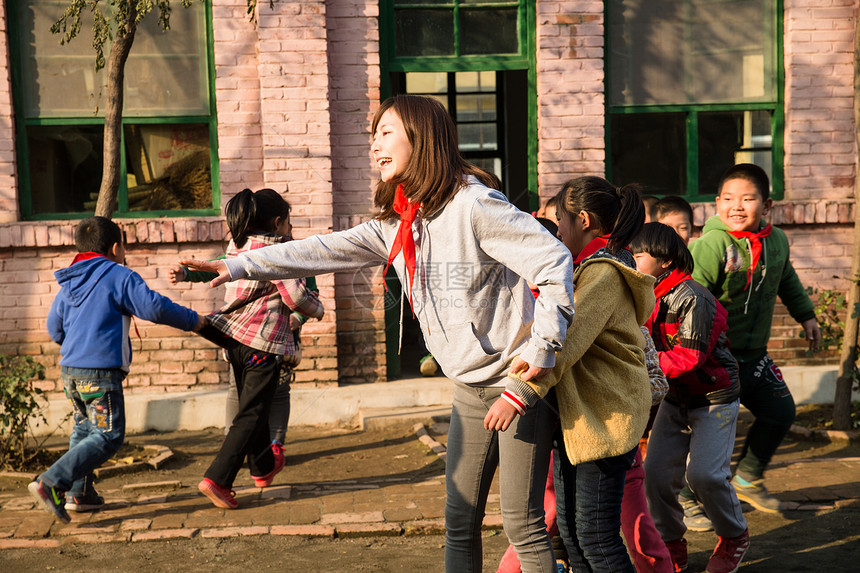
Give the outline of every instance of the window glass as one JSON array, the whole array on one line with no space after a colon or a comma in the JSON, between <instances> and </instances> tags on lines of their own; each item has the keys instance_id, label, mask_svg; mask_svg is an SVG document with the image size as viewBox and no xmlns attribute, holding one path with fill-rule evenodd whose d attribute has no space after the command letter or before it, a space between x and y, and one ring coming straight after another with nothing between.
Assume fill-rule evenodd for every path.
<instances>
[{"instance_id":1,"label":"window glass","mask_svg":"<svg viewBox=\"0 0 860 573\"><path fill-rule=\"evenodd\" d=\"M433 56L454 55L454 36L453 13L445 10L420 10L406 9L404 10L395 10L397 55L402 57L417 56Z\"/></svg>"},{"instance_id":2,"label":"window glass","mask_svg":"<svg viewBox=\"0 0 860 573\"><path fill-rule=\"evenodd\" d=\"M700 112L698 116L699 148L699 189L701 194L716 194L720 178L725 170L738 163L753 163L763 168L772 180L772 154L771 113L767 111L737 111L733 112Z\"/></svg>"},{"instance_id":3,"label":"window glass","mask_svg":"<svg viewBox=\"0 0 860 573\"><path fill-rule=\"evenodd\" d=\"M460 32L461 54L516 54L518 50L517 23L517 8L508 9L480 10L461 9L459 13L460 19Z\"/></svg>"},{"instance_id":4,"label":"window glass","mask_svg":"<svg viewBox=\"0 0 860 573\"><path fill-rule=\"evenodd\" d=\"M212 204L208 126L204 124L163 124L159 125L126 125L125 129L128 201L130 211L152 211L178 209L211 208Z\"/></svg>"},{"instance_id":5,"label":"window glass","mask_svg":"<svg viewBox=\"0 0 860 573\"><path fill-rule=\"evenodd\" d=\"M103 111L106 75L105 71L94 72L95 54L92 47L92 15L85 8L81 31L76 39L60 46L60 36L49 32L68 4L67 0L27 0L18 12L19 38L23 80L22 93L23 112L26 117L92 117L94 111ZM206 60L205 31L206 22L202 4L194 4L191 8L171 10L171 29L165 32L160 29L155 9L139 25L125 71L124 115L201 115L209 113Z\"/></svg>"},{"instance_id":6,"label":"window glass","mask_svg":"<svg viewBox=\"0 0 860 573\"><path fill-rule=\"evenodd\" d=\"M691 2L675 0L612 0L609 4L608 29L610 49L610 105L674 104L767 101L775 99L774 64L774 12L772 0L700 0Z\"/></svg>"},{"instance_id":7,"label":"window glass","mask_svg":"<svg viewBox=\"0 0 860 573\"><path fill-rule=\"evenodd\" d=\"M620 114L610 116L612 176L613 182L618 185L637 183L643 186L646 194L664 195L662 194L683 195L686 190L686 178L685 113L656 113L654 114Z\"/></svg>"},{"instance_id":8,"label":"window glass","mask_svg":"<svg viewBox=\"0 0 860 573\"><path fill-rule=\"evenodd\" d=\"M87 126L27 126L27 143L29 151L30 188L39 191L32 194L33 211L37 213L58 213L90 211L94 210L102 175L103 163L103 125L91 125Z\"/></svg>"}]
</instances>

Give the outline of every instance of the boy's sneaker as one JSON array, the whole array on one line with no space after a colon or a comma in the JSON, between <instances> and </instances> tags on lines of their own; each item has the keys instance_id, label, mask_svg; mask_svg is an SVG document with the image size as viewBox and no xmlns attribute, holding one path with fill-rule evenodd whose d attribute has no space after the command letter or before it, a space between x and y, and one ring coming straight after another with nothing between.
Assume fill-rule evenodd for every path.
<instances>
[{"instance_id":1,"label":"boy's sneaker","mask_svg":"<svg viewBox=\"0 0 860 573\"><path fill-rule=\"evenodd\" d=\"M227 509L236 509L238 504L235 498L235 492L227 488L220 486L208 478L204 478L198 485L198 490L211 500L216 507Z\"/></svg>"},{"instance_id":2,"label":"boy's sneaker","mask_svg":"<svg viewBox=\"0 0 860 573\"><path fill-rule=\"evenodd\" d=\"M780 513L781 507L781 502L768 493L765 487L763 478L758 479L750 482L735 474L731 482L734 489L739 500L747 502L755 508L762 511L775 514Z\"/></svg>"},{"instance_id":3,"label":"boy's sneaker","mask_svg":"<svg viewBox=\"0 0 860 573\"><path fill-rule=\"evenodd\" d=\"M749 547L750 542L748 528L739 537L729 538L720 537L717 545L709 561L706 569L706 573L733 573L737 571L745 553Z\"/></svg>"},{"instance_id":4,"label":"boy's sneaker","mask_svg":"<svg viewBox=\"0 0 860 573\"><path fill-rule=\"evenodd\" d=\"M276 474L277 474L284 468L285 462L283 454L273 456L275 463L273 470L263 476L251 476L254 480L255 486L260 488L270 486Z\"/></svg>"},{"instance_id":5,"label":"boy's sneaker","mask_svg":"<svg viewBox=\"0 0 860 573\"><path fill-rule=\"evenodd\" d=\"M96 493L97 492L93 491L82 495L69 495L64 506L67 511L84 512L99 510L103 508L105 504L104 498Z\"/></svg>"},{"instance_id":6,"label":"boy's sneaker","mask_svg":"<svg viewBox=\"0 0 860 573\"><path fill-rule=\"evenodd\" d=\"M694 499L687 499L680 497L678 498L684 513L684 517L683 521L688 530L696 532L705 532L713 530L713 525L711 521L706 515L702 506Z\"/></svg>"},{"instance_id":7,"label":"boy's sneaker","mask_svg":"<svg viewBox=\"0 0 860 573\"><path fill-rule=\"evenodd\" d=\"M432 354L428 354L422 358L419 362L419 368L422 375L427 377L434 376L438 370L438 364Z\"/></svg>"},{"instance_id":8,"label":"boy's sneaker","mask_svg":"<svg viewBox=\"0 0 860 573\"><path fill-rule=\"evenodd\" d=\"M688 566L687 549L687 543L686 539L682 538L681 539L664 542L668 550L676 573L681 573L686 571Z\"/></svg>"},{"instance_id":9,"label":"boy's sneaker","mask_svg":"<svg viewBox=\"0 0 860 573\"><path fill-rule=\"evenodd\" d=\"M30 493L46 511L53 514L64 523L69 523L71 519L65 508L65 494L53 487L48 486L41 480L31 482L28 486L28 490Z\"/></svg>"}]
</instances>

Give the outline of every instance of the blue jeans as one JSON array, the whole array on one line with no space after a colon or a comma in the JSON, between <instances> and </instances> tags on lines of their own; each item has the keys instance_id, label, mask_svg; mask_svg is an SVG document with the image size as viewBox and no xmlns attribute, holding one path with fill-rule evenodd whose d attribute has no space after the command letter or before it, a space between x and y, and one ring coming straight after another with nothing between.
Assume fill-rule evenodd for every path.
<instances>
[{"instance_id":1,"label":"blue jeans","mask_svg":"<svg viewBox=\"0 0 860 573\"><path fill-rule=\"evenodd\" d=\"M445 568L448 573L459 572L479 573L482 569L482 551L481 530L488 493L497 467L499 471L500 503L504 529L510 543L515 547L524 573L537 572L555 572L555 561L545 525L543 502L553 431L557 424L557 417L544 400L527 409L525 415L517 416L507 431L499 432L484 429L483 422L489 408L500 397L504 387L477 387L455 382L450 429L447 445L445 522L446 526Z\"/></svg>"},{"instance_id":2,"label":"blue jeans","mask_svg":"<svg viewBox=\"0 0 860 573\"><path fill-rule=\"evenodd\" d=\"M83 495L93 491L93 471L113 456L123 444L125 432L124 400L122 382L127 374L120 369L86 369L63 366L61 372L65 395L72 404L75 424L70 439L68 451L39 477L48 484L73 496Z\"/></svg>"},{"instance_id":3,"label":"blue jeans","mask_svg":"<svg viewBox=\"0 0 860 573\"><path fill-rule=\"evenodd\" d=\"M557 521L559 532L569 556L572 572L636 573L621 537L621 506L627 470L631 469L637 448L618 456L572 465L567 456L562 437L559 431L556 437L556 451L553 456L553 467L557 500Z\"/></svg>"}]
</instances>

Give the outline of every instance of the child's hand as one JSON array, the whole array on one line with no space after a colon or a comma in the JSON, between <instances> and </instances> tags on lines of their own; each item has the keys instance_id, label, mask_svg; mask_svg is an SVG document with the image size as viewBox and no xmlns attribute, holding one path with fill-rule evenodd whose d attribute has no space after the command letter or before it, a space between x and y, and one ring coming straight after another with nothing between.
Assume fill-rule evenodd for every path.
<instances>
[{"instance_id":1,"label":"child's hand","mask_svg":"<svg viewBox=\"0 0 860 573\"><path fill-rule=\"evenodd\" d=\"M196 325L193 330L193 332L198 332L208 324L208 320L207 317L201 314L198 314L198 320Z\"/></svg>"},{"instance_id":2,"label":"child's hand","mask_svg":"<svg viewBox=\"0 0 860 573\"><path fill-rule=\"evenodd\" d=\"M213 288L232 280L226 265L223 260L205 261L191 259L189 260L181 260L178 264L191 269L200 270L208 272L217 273L219 276L211 281L210 284Z\"/></svg>"},{"instance_id":3,"label":"child's hand","mask_svg":"<svg viewBox=\"0 0 860 573\"><path fill-rule=\"evenodd\" d=\"M183 281L187 278L187 272L185 268L179 265L176 265L168 270L168 276L169 282L173 285Z\"/></svg>"},{"instance_id":4,"label":"child's hand","mask_svg":"<svg viewBox=\"0 0 860 573\"><path fill-rule=\"evenodd\" d=\"M809 343L809 351L816 352L819 350L821 339L820 327L816 318L812 318L800 323L805 332L806 338Z\"/></svg>"},{"instance_id":5,"label":"child's hand","mask_svg":"<svg viewBox=\"0 0 860 573\"><path fill-rule=\"evenodd\" d=\"M510 368L509 374L518 374L520 379L524 381L540 378L548 374L552 370L549 368L533 367L519 357L514 359L511 369Z\"/></svg>"},{"instance_id":6,"label":"child's hand","mask_svg":"<svg viewBox=\"0 0 860 573\"><path fill-rule=\"evenodd\" d=\"M517 410L514 406L503 399L499 398L495 402L490 408L484 420L484 425L485 429L497 431L505 431L518 414Z\"/></svg>"},{"instance_id":7,"label":"child's hand","mask_svg":"<svg viewBox=\"0 0 860 573\"><path fill-rule=\"evenodd\" d=\"M291 314L289 318L289 326L291 331L296 331L300 330L302 326L302 322L295 316Z\"/></svg>"}]
</instances>

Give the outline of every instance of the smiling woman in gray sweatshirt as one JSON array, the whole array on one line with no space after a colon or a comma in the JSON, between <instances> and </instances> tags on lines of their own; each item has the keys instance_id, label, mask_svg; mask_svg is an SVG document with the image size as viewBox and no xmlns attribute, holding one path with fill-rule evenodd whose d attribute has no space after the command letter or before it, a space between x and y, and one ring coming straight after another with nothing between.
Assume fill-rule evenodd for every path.
<instances>
[{"instance_id":1,"label":"smiling woman in gray sweatshirt","mask_svg":"<svg viewBox=\"0 0 860 573\"><path fill-rule=\"evenodd\" d=\"M558 418L542 401L528 408L518 394L518 383L505 376L517 355L531 367L522 379L540 376L555 365L555 353L561 350L573 313L572 263L569 251L530 215L513 207L498 189L497 178L465 162L458 152L455 126L446 110L434 99L417 96L397 96L384 102L374 118L372 154L382 174L374 199L381 212L374 219L351 229L249 251L227 261L185 261L181 264L220 273L214 284L245 278L261 280L295 278L391 264L405 287L403 295L419 320L427 347L455 386L447 460L446 571L481 571L481 524L488 491L497 465L500 469L501 502L505 531L520 556L523 572L554 569L554 559L543 522L543 496L552 434ZM500 398L517 405L521 414L499 428L486 428L484 420L491 405ZM542 294L536 302L525 281L536 284Z\"/></svg>"}]
</instances>

